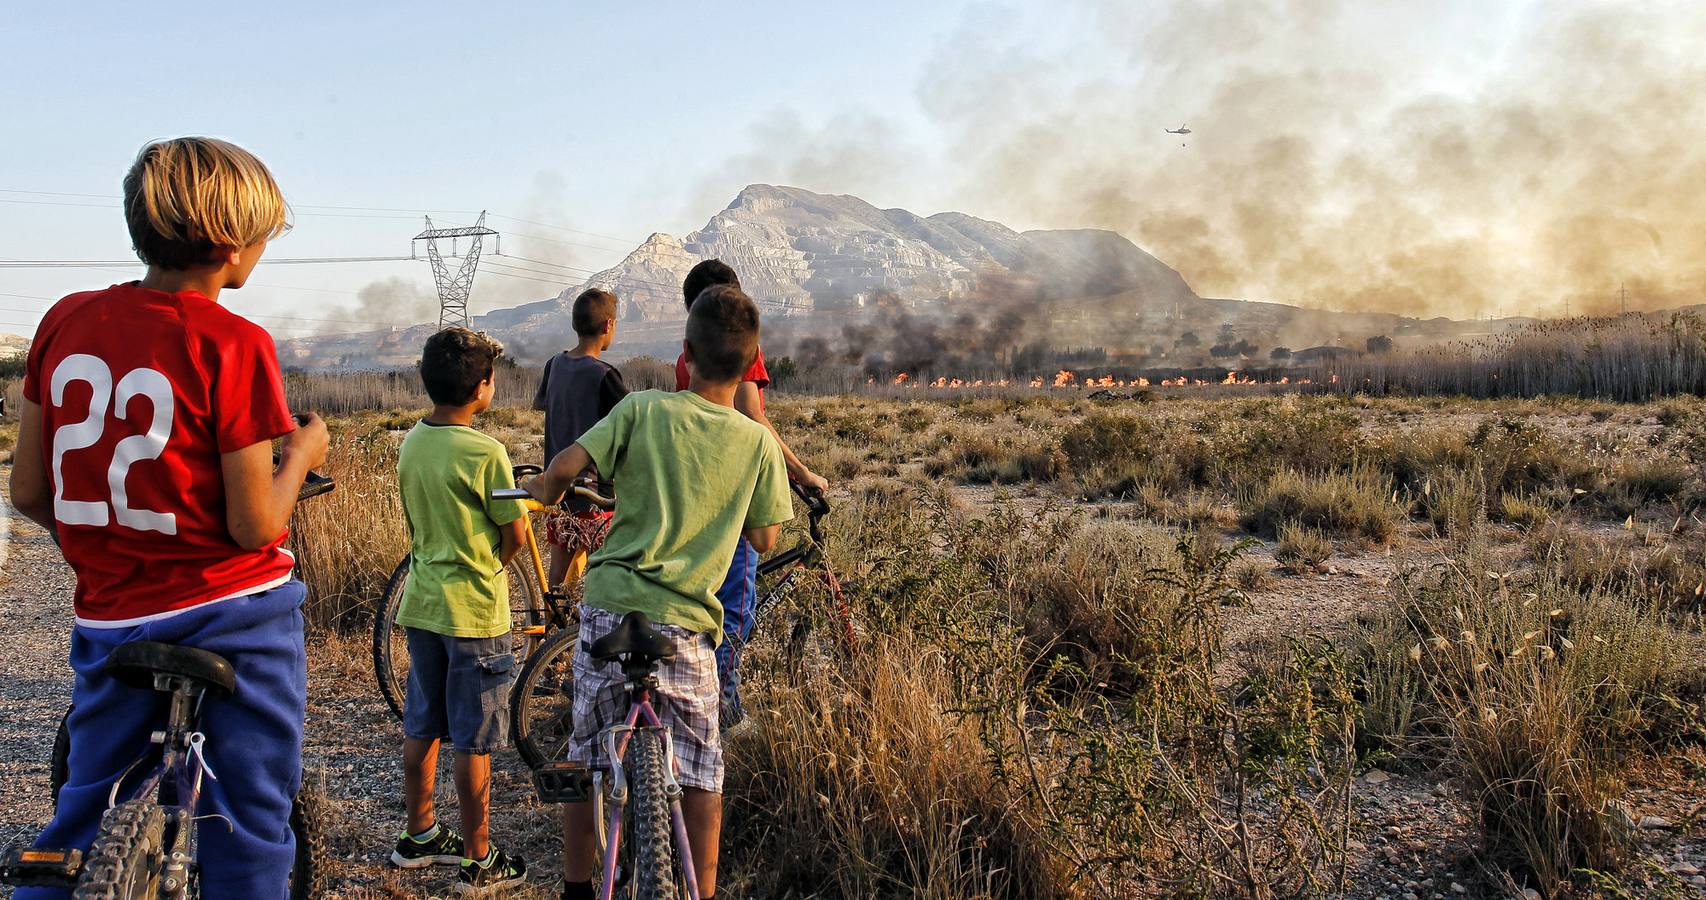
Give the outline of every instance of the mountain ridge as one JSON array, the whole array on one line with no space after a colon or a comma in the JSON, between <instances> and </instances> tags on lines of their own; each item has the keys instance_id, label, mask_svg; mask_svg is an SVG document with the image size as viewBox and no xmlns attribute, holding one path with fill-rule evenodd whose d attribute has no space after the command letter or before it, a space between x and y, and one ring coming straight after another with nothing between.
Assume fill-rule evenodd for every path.
<instances>
[{"instance_id":1,"label":"mountain ridge","mask_svg":"<svg viewBox=\"0 0 1706 900\"><path fill-rule=\"evenodd\" d=\"M575 341L569 319L574 297L591 286L615 291L621 302L615 358L646 354L674 356L686 311L678 288L687 271L702 258L720 258L739 272L743 286L765 313L766 347L782 351L794 340L838 334L851 345L862 334L872 339L893 320L958 323L931 338L941 344L978 336L977 346L1048 340L1059 346L1100 346L1122 355L1156 357L1187 331L1211 339L1228 331L1270 342L1304 346L1362 339L1383 332L1440 340L1472 332L1464 323L1378 314L1316 310L1284 304L1198 297L1180 273L1117 232L1099 229L1015 230L1001 223L950 210L922 216L902 208L883 209L851 194L822 194L791 186L750 184L698 229L681 237L655 231L619 261L550 297L477 315L473 327L495 334L520 360L535 361ZM312 337L280 343L286 365L407 365L433 327L424 325L365 335ZM837 355L853 359L858 348L850 346Z\"/></svg>"}]
</instances>

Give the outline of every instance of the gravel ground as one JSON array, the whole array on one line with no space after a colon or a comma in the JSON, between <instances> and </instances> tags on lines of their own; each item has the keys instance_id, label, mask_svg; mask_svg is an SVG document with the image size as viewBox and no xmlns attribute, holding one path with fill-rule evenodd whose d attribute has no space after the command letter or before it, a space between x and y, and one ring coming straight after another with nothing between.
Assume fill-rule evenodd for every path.
<instances>
[{"instance_id":1,"label":"gravel ground","mask_svg":"<svg viewBox=\"0 0 1706 900\"><path fill-rule=\"evenodd\" d=\"M66 662L71 622L70 609L74 578L46 532L23 518L14 516L4 566L0 568L0 627L3 631L5 652L0 655L0 763L0 848L28 840L48 819L52 810L48 794L48 765L57 724L69 702L72 675Z\"/></svg>"}]
</instances>

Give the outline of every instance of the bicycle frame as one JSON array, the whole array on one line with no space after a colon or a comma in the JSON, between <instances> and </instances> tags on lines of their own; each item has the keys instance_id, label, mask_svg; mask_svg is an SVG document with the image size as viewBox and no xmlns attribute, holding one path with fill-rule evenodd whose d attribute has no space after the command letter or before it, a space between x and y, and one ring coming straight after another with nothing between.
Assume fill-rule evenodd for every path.
<instances>
[{"instance_id":1,"label":"bicycle frame","mask_svg":"<svg viewBox=\"0 0 1706 900\"><path fill-rule=\"evenodd\" d=\"M616 869L620 852L622 818L629 795L623 764L629 740L638 728L655 729L661 733L663 740L665 789L669 800L672 828L687 886L689 900L700 900L700 892L681 801L683 789L676 780L671 729L661 723L650 701L650 688L642 684L635 689L624 724L608 728L599 734L611 775L611 783L608 790L612 805L607 815L604 810L603 773L594 773L592 797L594 821L601 826L602 861L601 900L613 900Z\"/></svg>"},{"instance_id":2,"label":"bicycle frame","mask_svg":"<svg viewBox=\"0 0 1706 900\"><path fill-rule=\"evenodd\" d=\"M151 742L163 746L162 759L126 800L155 797L174 829L161 874L161 892L163 896L184 896L189 885L195 827L204 774L212 774L201 754L205 736L199 729L200 708L206 690L179 677L163 674L155 675L155 690L171 692L171 706L165 728L151 735ZM119 806L119 793L130 771L147 759L150 750L138 758L115 782L109 795L109 809ZM166 803L165 790L170 784L174 802Z\"/></svg>"},{"instance_id":3,"label":"bicycle frame","mask_svg":"<svg viewBox=\"0 0 1706 900\"><path fill-rule=\"evenodd\" d=\"M529 622L526 627L528 633L543 636L550 626L563 627L569 622L564 607L566 595L562 588L579 580L586 567L588 555L584 548L577 548L571 557L569 566L561 582L554 584L549 580L548 572L533 523L533 516L550 512L552 508L528 497L510 497L522 503L525 511L525 550L545 606L544 615L549 618L549 625L544 621ZM514 476L517 480L528 475L538 475L541 471L540 467L529 465L513 466Z\"/></svg>"}]
</instances>

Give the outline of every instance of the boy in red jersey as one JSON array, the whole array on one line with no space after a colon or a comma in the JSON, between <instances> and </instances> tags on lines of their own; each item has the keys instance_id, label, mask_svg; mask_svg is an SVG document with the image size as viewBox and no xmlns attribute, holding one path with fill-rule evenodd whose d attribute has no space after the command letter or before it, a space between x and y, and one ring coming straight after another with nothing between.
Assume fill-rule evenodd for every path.
<instances>
[{"instance_id":1,"label":"boy in red jersey","mask_svg":"<svg viewBox=\"0 0 1706 900\"><path fill-rule=\"evenodd\" d=\"M70 776L38 847L88 848L113 786L165 719L154 692L122 685L102 671L105 657L121 643L146 640L199 647L229 659L239 680L234 696L204 700L205 756L219 780L206 782L201 813L221 815L231 827L200 828L201 891L208 897L283 898L294 849L288 818L299 780L306 683L301 608L305 588L291 576L294 560L281 544L304 474L326 458L326 425L310 413L298 425L289 414L272 340L264 330L216 304L222 289L242 287L270 240L287 229L286 207L273 177L256 157L227 142L191 136L145 146L124 180L124 205L133 247L148 267L143 280L65 297L45 314L29 351L11 489L18 510L54 533L76 577L70 663L77 675L70 720ZM63 897L65 890L20 888L17 898ZM283 437L280 462L273 468L272 441Z\"/></svg>"}]
</instances>

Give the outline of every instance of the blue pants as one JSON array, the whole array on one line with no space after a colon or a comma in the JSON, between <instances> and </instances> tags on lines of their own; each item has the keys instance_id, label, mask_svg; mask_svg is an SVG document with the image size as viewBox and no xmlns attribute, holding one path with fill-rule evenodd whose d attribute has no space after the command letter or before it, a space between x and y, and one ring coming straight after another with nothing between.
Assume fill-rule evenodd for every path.
<instances>
[{"instance_id":1,"label":"blue pants","mask_svg":"<svg viewBox=\"0 0 1706 900\"><path fill-rule=\"evenodd\" d=\"M116 629L73 628L69 661L76 674L70 721L69 780L61 792L55 817L35 842L38 847L87 849L93 842L113 782L141 754L159 755L149 742L150 733L165 724L168 699L158 692L125 686L100 671L109 653L121 643L144 640L192 646L218 653L233 664L238 686L232 698L204 700L201 719L207 761L218 780L205 780L198 813L225 815L234 828L215 818L204 819L197 828L203 897L284 900L295 849L288 816L300 782L306 677L301 607L306 588L294 579L276 589L191 610L162 620ZM69 897L69 890L19 887L15 900L42 900ZM118 800L127 800L135 784L128 781Z\"/></svg>"},{"instance_id":2,"label":"blue pants","mask_svg":"<svg viewBox=\"0 0 1706 900\"><path fill-rule=\"evenodd\" d=\"M739 649L753 634L756 600L756 577L759 555L745 538L740 538L724 583L716 593L723 610L724 641L716 648L718 675L722 693L721 703L725 727L739 721L741 716L739 697Z\"/></svg>"}]
</instances>

